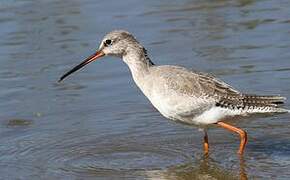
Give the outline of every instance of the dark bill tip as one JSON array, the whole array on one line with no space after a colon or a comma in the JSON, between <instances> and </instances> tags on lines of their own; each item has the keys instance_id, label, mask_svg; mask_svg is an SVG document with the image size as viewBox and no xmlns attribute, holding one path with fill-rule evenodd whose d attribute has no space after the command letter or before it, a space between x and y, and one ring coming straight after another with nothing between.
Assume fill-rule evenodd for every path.
<instances>
[{"instance_id":1,"label":"dark bill tip","mask_svg":"<svg viewBox=\"0 0 290 180\"><path fill-rule=\"evenodd\" d=\"M105 55L100 49L99 51L98 51L92 55L87 58L82 62L67 72L63 75L62 75L58 81L59 82L63 81L66 77L80 69L86 65L92 62Z\"/></svg>"}]
</instances>

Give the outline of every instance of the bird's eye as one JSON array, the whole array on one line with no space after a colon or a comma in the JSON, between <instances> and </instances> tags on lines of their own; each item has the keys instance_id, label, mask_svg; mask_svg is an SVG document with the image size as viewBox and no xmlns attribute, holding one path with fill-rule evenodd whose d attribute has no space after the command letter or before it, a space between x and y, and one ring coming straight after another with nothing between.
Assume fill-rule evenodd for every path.
<instances>
[{"instance_id":1,"label":"bird's eye","mask_svg":"<svg viewBox=\"0 0 290 180\"><path fill-rule=\"evenodd\" d=\"M108 39L106 40L105 40L104 44L106 47L111 45L112 44L112 40Z\"/></svg>"}]
</instances>

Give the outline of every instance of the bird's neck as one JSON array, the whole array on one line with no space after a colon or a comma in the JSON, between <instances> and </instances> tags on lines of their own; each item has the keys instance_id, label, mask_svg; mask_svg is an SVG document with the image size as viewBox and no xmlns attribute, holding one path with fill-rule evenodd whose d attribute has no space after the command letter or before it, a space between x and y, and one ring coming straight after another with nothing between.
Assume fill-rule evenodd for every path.
<instances>
[{"instance_id":1,"label":"bird's neck","mask_svg":"<svg viewBox=\"0 0 290 180\"><path fill-rule=\"evenodd\" d=\"M126 54L123 56L123 60L128 66L132 74L134 80L136 81L141 78L146 76L149 72L149 70L154 64L150 59L147 54L147 52L145 48L141 47L136 48L136 47L134 48L130 48L128 49Z\"/></svg>"}]
</instances>

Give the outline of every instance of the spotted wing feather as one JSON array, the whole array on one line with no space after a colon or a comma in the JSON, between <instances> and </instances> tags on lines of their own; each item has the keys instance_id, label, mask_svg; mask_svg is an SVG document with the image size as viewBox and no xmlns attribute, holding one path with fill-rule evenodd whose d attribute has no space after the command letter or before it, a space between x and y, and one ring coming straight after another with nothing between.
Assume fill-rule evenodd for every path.
<instances>
[{"instance_id":1,"label":"spotted wing feather","mask_svg":"<svg viewBox=\"0 0 290 180\"><path fill-rule=\"evenodd\" d=\"M265 96L249 94L245 94L241 93L222 81L210 75L206 74L199 73L199 82L204 89L208 89L203 92L211 93L209 95L216 97L217 101L216 102L216 106L224 107L234 109L250 109L257 108L262 109L260 110L266 109L270 111L274 111L276 110L280 111L280 109L274 109L279 107L279 105L283 104L286 99L287 98L279 96L273 95Z\"/></svg>"}]
</instances>

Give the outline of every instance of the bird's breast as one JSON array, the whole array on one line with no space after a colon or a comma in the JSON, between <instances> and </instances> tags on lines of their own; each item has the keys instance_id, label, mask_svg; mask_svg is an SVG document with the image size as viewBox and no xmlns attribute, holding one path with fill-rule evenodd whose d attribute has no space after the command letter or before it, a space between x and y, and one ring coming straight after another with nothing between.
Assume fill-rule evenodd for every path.
<instances>
[{"instance_id":1,"label":"bird's breast","mask_svg":"<svg viewBox=\"0 0 290 180\"><path fill-rule=\"evenodd\" d=\"M180 121L191 124L196 124L193 120L196 116L200 115L207 107L207 103L203 100L198 98L192 97L186 96L188 95L179 94L173 91L171 92L167 90L163 90L159 88L156 88L153 83L150 89L146 89L142 90L145 95L156 109L165 117L176 121Z\"/></svg>"},{"instance_id":2,"label":"bird's breast","mask_svg":"<svg viewBox=\"0 0 290 180\"><path fill-rule=\"evenodd\" d=\"M210 108L211 104L205 99L189 95L190 94L183 93L171 87L163 79L149 75L147 76L132 76L136 84L157 110L165 117L176 121L180 121L191 124L196 124L195 119L205 111Z\"/></svg>"}]
</instances>

